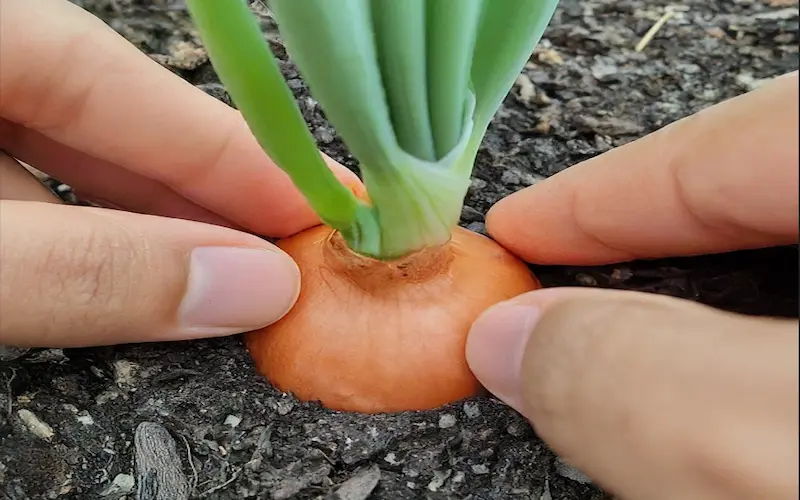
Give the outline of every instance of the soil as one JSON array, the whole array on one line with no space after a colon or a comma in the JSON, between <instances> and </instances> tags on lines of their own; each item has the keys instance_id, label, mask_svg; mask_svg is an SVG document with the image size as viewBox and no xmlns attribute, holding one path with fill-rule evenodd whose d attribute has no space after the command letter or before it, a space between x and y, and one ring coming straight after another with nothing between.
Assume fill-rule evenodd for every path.
<instances>
[{"instance_id":1,"label":"soil","mask_svg":"<svg viewBox=\"0 0 800 500\"><path fill-rule=\"evenodd\" d=\"M329 498L598 499L610 497L557 458L520 416L489 396L475 398L432 411L373 416L330 412L314 404L303 404L275 390L256 373L239 337L177 344L138 345L91 349L26 351L0 350L0 497L8 499L179 498ZM585 159L632 140L719 101L755 88L760 81L798 68L798 5L796 0L686 0L641 53L633 48L664 11L664 4L642 0L563 0L539 47L493 123L480 154L462 225L482 232L484 213L496 200ZM546 286L571 285L632 289L678 296L739 312L797 317L797 246L695 258L671 259L602 267L535 267ZM218 98L227 100L192 29L181 0L72 0L100 17L159 63ZM289 63L283 66L322 150L354 169L356 165ZM265 16L262 22L277 52L282 53L272 22Z\"/></svg>"}]
</instances>

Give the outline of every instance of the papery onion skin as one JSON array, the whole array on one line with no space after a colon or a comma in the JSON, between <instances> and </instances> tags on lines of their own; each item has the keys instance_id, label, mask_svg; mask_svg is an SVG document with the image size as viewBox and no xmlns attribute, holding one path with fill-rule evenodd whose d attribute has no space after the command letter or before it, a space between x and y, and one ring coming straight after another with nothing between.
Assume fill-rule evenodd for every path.
<instances>
[{"instance_id":1,"label":"papery onion skin","mask_svg":"<svg viewBox=\"0 0 800 500\"><path fill-rule=\"evenodd\" d=\"M455 228L450 242L442 247L423 251L393 262L383 262L358 256L348 249L337 233L325 226L318 226L277 242L278 246L293 258L300 268L302 284L299 298L291 311L274 325L245 334L245 342L259 372L281 391L289 392L302 401L318 401L328 409L364 413L378 413L432 409L479 393L482 387L469 369L465 356L466 337L474 319L491 305L541 287L525 264L491 239L462 228Z\"/></svg>"}]
</instances>

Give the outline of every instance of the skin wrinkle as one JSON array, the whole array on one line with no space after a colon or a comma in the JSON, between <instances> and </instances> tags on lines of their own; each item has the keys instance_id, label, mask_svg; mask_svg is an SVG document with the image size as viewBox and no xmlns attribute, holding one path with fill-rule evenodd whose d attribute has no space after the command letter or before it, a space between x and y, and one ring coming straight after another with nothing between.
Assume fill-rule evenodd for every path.
<instances>
[{"instance_id":1,"label":"skin wrinkle","mask_svg":"<svg viewBox=\"0 0 800 500\"><path fill-rule=\"evenodd\" d=\"M25 127L45 131L57 132L65 130L75 125L96 89L99 80L91 79L77 86L78 91L73 96L65 91L76 78L74 70L76 54L82 54L87 42L91 45L89 36L94 32L87 30L72 34L64 43L59 45L59 53L44 52L56 61L48 65L53 70L48 73L46 81L39 85L30 85L30 75L24 72L19 75L21 82L17 85L12 81L10 95L25 95L26 99L14 99L7 110L0 107L0 114ZM16 107L25 104L35 104L30 110L22 111ZM97 74L106 74L99 71L104 68L100 67ZM0 83L4 82L7 78L1 78Z\"/></svg>"},{"instance_id":2,"label":"skin wrinkle","mask_svg":"<svg viewBox=\"0 0 800 500\"><path fill-rule=\"evenodd\" d=\"M104 228L110 226L115 228L115 236L113 240L118 240L122 243L111 243L113 250L108 253L110 261L109 265L112 271L119 271L111 275L121 274L120 279L113 280L109 287L112 291L112 305L107 309L122 311L129 307L130 297L136 297L134 283L142 281L149 282L149 276L145 274L137 276L133 274L134 269L148 269L152 267L143 265L139 261L143 259L148 262L151 260L149 239L145 235L136 233L114 218L104 218L101 212L87 212L100 221L97 227ZM119 260L117 256L119 250L123 250L124 258ZM139 313L147 313L141 309ZM119 261L122 266L114 262ZM178 309L176 305L173 309Z\"/></svg>"},{"instance_id":3,"label":"skin wrinkle","mask_svg":"<svg viewBox=\"0 0 800 500\"><path fill-rule=\"evenodd\" d=\"M114 291L113 287L115 270L113 266L114 256L117 250L113 244L116 236L100 233L100 229L92 225L88 225L92 230L82 233L79 241L72 240L68 251L63 253L59 252L61 262L56 262L55 266L59 266L64 270L57 273L64 283L63 290L72 297L71 307L74 312L73 323L68 325L67 330L82 326L95 330L102 324L102 319L94 314L94 310L115 311L112 307Z\"/></svg>"},{"instance_id":4,"label":"skin wrinkle","mask_svg":"<svg viewBox=\"0 0 800 500\"><path fill-rule=\"evenodd\" d=\"M674 140L673 136L684 136L688 121L694 119L694 116L682 119L667 125L649 136L648 140L655 144L650 148L668 155L664 163L665 167L657 172L664 174L672 187L673 198L678 202L670 205L687 214L689 218L700 229L701 235L706 225L691 209L686 203L684 197L684 188L677 176L678 169L674 165L685 164L692 165L692 161L682 161L683 154L675 154L674 144L680 144L684 142ZM587 208L589 216L584 216L585 211L580 208L585 206L580 203L577 189L570 190L573 219L577 228L590 240L599 244L604 247L620 254L614 261L629 261L651 256L644 255L640 252L632 251L624 247L628 245L615 246L607 242L592 230L588 229L582 221L586 219L591 220L596 209L593 204ZM714 227L708 226L709 230ZM670 191L665 190L665 194Z\"/></svg>"},{"instance_id":5,"label":"skin wrinkle","mask_svg":"<svg viewBox=\"0 0 800 500\"><path fill-rule=\"evenodd\" d=\"M666 169L671 173L672 187L680 208L701 232L718 238L720 242L735 240L742 243L751 241L753 235L760 241L771 241L777 234L759 230L713 208L717 207L725 207L725 203L718 202L710 203L714 196L710 196L703 201L697 200L693 190L687 187L698 183L686 180L695 172L691 169L697 162L691 160L691 152L696 141L685 141L690 146L681 149L680 154L670 156L670 160L666 161ZM697 122L706 117L701 113L684 119L686 128L693 128L698 127ZM683 144L684 141L672 141L671 144ZM721 191L717 187L716 194ZM721 222L713 222L716 218Z\"/></svg>"},{"instance_id":6,"label":"skin wrinkle","mask_svg":"<svg viewBox=\"0 0 800 500\"><path fill-rule=\"evenodd\" d=\"M129 297L136 297L134 284L139 283L140 288L147 289L152 287L141 284L150 280L149 275L134 275L132 270L147 269L159 269L160 267L154 256L159 255L153 248L151 239L130 227L126 226L123 221L116 217L110 216L106 211L97 210L86 212L99 221L98 226L115 227L115 233L123 235L123 239L133 244L113 245L114 250L135 248L135 250L127 250L126 258L121 260L128 263L125 269L126 277L122 280L127 289L119 294L124 298L120 300L117 309L121 311L128 307ZM172 320L177 324L180 304L187 291L188 279L183 282L178 293L169 294L169 299L160 308L173 314ZM179 275L188 277L189 273L188 263L190 257L186 255L180 262L183 267ZM141 307L137 307L139 314L151 315L155 312Z\"/></svg>"},{"instance_id":7,"label":"skin wrinkle","mask_svg":"<svg viewBox=\"0 0 800 500\"><path fill-rule=\"evenodd\" d=\"M613 260L624 261L633 260L637 258L636 254L626 250L611 245L593 231L589 230L584 223L585 216L580 214L586 213L581 209L582 205L576 189L569 190L570 195L568 206L576 229L588 239L603 248L612 251L618 255ZM592 206L589 206L589 212L596 209Z\"/></svg>"},{"instance_id":8,"label":"skin wrinkle","mask_svg":"<svg viewBox=\"0 0 800 500\"><path fill-rule=\"evenodd\" d=\"M238 229L242 227L183 197L170 187L151 178L142 176L101 159L92 157L56 142L36 130L32 130L0 118L0 145L6 145L10 155L30 164L47 163L46 158L60 153L58 163L50 168L50 173L61 181L73 187L76 195L81 199L92 201L105 207L158 215L168 215L181 218L187 218ZM97 193L104 193L122 202L114 203L107 200L106 195L97 196ZM106 171L115 173L116 179L102 176ZM76 187L73 181L82 186Z\"/></svg>"},{"instance_id":9,"label":"skin wrinkle","mask_svg":"<svg viewBox=\"0 0 800 500\"><path fill-rule=\"evenodd\" d=\"M225 114L228 122L220 127L222 131L214 136L219 138L219 142L210 145L206 142L207 152L201 157L211 159L192 165L185 166L189 171L189 175L179 168L172 170L153 172L153 178L176 191L191 192L195 191L194 187L204 182L213 172L224 169L222 161L232 149L235 139L239 138L237 132L240 126L246 129L246 123L231 118L235 115ZM202 208L209 208L198 203Z\"/></svg>"}]
</instances>

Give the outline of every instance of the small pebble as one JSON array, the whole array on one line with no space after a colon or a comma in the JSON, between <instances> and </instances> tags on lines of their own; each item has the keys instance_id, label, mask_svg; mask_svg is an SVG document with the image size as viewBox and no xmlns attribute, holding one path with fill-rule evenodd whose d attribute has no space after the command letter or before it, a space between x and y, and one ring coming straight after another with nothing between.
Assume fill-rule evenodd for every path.
<instances>
[{"instance_id":1,"label":"small pebble","mask_svg":"<svg viewBox=\"0 0 800 500\"><path fill-rule=\"evenodd\" d=\"M521 175L517 171L508 169L504 171L501 176L501 182L507 185L519 185L521 182Z\"/></svg>"},{"instance_id":2,"label":"small pebble","mask_svg":"<svg viewBox=\"0 0 800 500\"><path fill-rule=\"evenodd\" d=\"M331 131L324 127L320 127L315 131L314 135L316 139L320 142L324 144L328 144L333 142L335 138Z\"/></svg>"},{"instance_id":3,"label":"small pebble","mask_svg":"<svg viewBox=\"0 0 800 500\"><path fill-rule=\"evenodd\" d=\"M129 494L133 491L135 484L134 476L127 474L118 474L107 488L100 492L100 496L113 496L115 499Z\"/></svg>"},{"instance_id":4,"label":"small pebble","mask_svg":"<svg viewBox=\"0 0 800 500\"><path fill-rule=\"evenodd\" d=\"M516 84L519 88L519 96L522 101L526 103L530 102L536 93L536 89L534 85L526 74L522 73L517 77Z\"/></svg>"},{"instance_id":5,"label":"small pebble","mask_svg":"<svg viewBox=\"0 0 800 500\"><path fill-rule=\"evenodd\" d=\"M381 477L381 470L377 465L373 465L360 471L343 483L336 492L337 498L341 500L366 500L378 484Z\"/></svg>"},{"instance_id":6,"label":"small pebble","mask_svg":"<svg viewBox=\"0 0 800 500\"><path fill-rule=\"evenodd\" d=\"M231 428L235 428L240 424L242 420L240 417L233 415L229 415L225 418L224 422L224 425L230 426Z\"/></svg>"},{"instance_id":7,"label":"small pebble","mask_svg":"<svg viewBox=\"0 0 800 500\"><path fill-rule=\"evenodd\" d=\"M81 412L81 413L76 416L77 421L83 425L86 426L91 426L95 424L95 422L93 418L88 412L84 411Z\"/></svg>"},{"instance_id":8,"label":"small pebble","mask_svg":"<svg viewBox=\"0 0 800 500\"><path fill-rule=\"evenodd\" d=\"M479 222L484 219L483 214L479 211L466 205L462 209L461 220L467 222Z\"/></svg>"},{"instance_id":9,"label":"small pebble","mask_svg":"<svg viewBox=\"0 0 800 500\"><path fill-rule=\"evenodd\" d=\"M440 416L438 426L443 429L450 428L456 425L456 417L453 415L448 413Z\"/></svg>"},{"instance_id":10,"label":"small pebble","mask_svg":"<svg viewBox=\"0 0 800 500\"><path fill-rule=\"evenodd\" d=\"M512 423L507 427L506 431L511 435L515 437L520 437L525 434L525 430L520 424L516 423Z\"/></svg>"},{"instance_id":11,"label":"small pebble","mask_svg":"<svg viewBox=\"0 0 800 500\"><path fill-rule=\"evenodd\" d=\"M433 479L429 483L427 487L430 491L434 492L438 491L452 474L452 470L450 469L444 471L434 471L433 475L434 475Z\"/></svg>"},{"instance_id":12,"label":"small pebble","mask_svg":"<svg viewBox=\"0 0 800 500\"><path fill-rule=\"evenodd\" d=\"M487 187L488 183L484 180L479 178L473 178L471 181L470 189L475 190L481 190Z\"/></svg>"},{"instance_id":13,"label":"small pebble","mask_svg":"<svg viewBox=\"0 0 800 500\"><path fill-rule=\"evenodd\" d=\"M489 473L489 469L486 465L482 464L479 464L471 466L471 469L474 474L480 475L484 475Z\"/></svg>"},{"instance_id":14,"label":"small pebble","mask_svg":"<svg viewBox=\"0 0 800 500\"><path fill-rule=\"evenodd\" d=\"M762 79L754 77L752 73L746 72L737 75L736 78L737 83L744 87L747 91L751 91L756 89L768 81L770 79Z\"/></svg>"},{"instance_id":15,"label":"small pebble","mask_svg":"<svg viewBox=\"0 0 800 500\"><path fill-rule=\"evenodd\" d=\"M619 69L613 59L606 57L597 56L595 59L596 63L592 65L591 70L592 75L600 82L608 82L616 79Z\"/></svg>"},{"instance_id":16,"label":"small pebble","mask_svg":"<svg viewBox=\"0 0 800 500\"><path fill-rule=\"evenodd\" d=\"M466 402L463 406L463 410L467 417L471 419L479 417L481 414L480 408L478 404L474 402Z\"/></svg>"},{"instance_id":17,"label":"small pebble","mask_svg":"<svg viewBox=\"0 0 800 500\"><path fill-rule=\"evenodd\" d=\"M114 379L117 386L123 389L130 390L134 388L135 384L135 376L139 369L139 365L127 360L118 360L113 363Z\"/></svg>"},{"instance_id":18,"label":"small pebble","mask_svg":"<svg viewBox=\"0 0 800 500\"><path fill-rule=\"evenodd\" d=\"M617 268L612 271L611 275L611 279L618 281L625 281L633 277L633 273L631 269L627 268Z\"/></svg>"},{"instance_id":19,"label":"small pebble","mask_svg":"<svg viewBox=\"0 0 800 500\"><path fill-rule=\"evenodd\" d=\"M30 432L41 439L49 441L53 438L55 434L51 426L40 420L37 416L27 409L22 409L17 412L20 419Z\"/></svg>"},{"instance_id":20,"label":"small pebble","mask_svg":"<svg viewBox=\"0 0 800 500\"><path fill-rule=\"evenodd\" d=\"M290 400L281 400L276 403L276 410L280 416L284 416L290 413L294 407L294 402Z\"/></svg>"}]
</instances>

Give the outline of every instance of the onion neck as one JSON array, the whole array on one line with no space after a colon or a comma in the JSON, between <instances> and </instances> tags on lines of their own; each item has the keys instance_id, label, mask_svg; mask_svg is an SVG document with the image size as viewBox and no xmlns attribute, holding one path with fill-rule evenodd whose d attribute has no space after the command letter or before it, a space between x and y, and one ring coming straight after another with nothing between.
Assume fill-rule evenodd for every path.
<instances>
[{"instance_id":1,"label":"onion neck","mask_svg":"<svg viewBox=\"0 0 800 500\"><path fill-rule=\"evenodd\" d=\"M361 162L360 168L370 201L369 207L361 207L355 224L347 228L335 228L341 231L348 246L358 254L385 261L395 260L427 248L445 245L451 238L453 229L458 225L465 196L470 185L472 168L485 130L473 128L472 112L475 98L470 94L467 103L461 137L457 145L443 157L435 161L426 161L408 153L395 144L369 162Z\"/></svg>"},{"instance_id":2,"label":"onion neck","mask_svg":"<svg viewBox=\"0 0 800 500\"><path fill-rule=\"evenodd\" d=\"M364 290L370 292L392 289L398 286L418 284L432 280L447 272L453 259L449 241L444 244L423 248L393 260L378 260L355 252L350 248L340 232L332 230L323 245L323 256L326 268L338 275L345 277Z\"/></svg>"}]
</instances>

